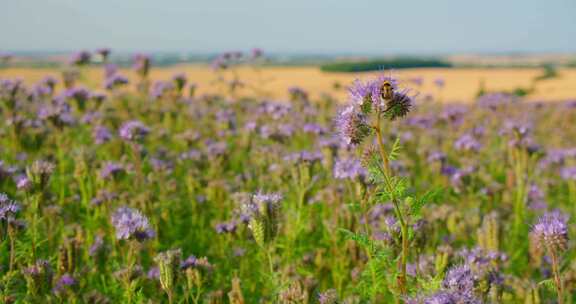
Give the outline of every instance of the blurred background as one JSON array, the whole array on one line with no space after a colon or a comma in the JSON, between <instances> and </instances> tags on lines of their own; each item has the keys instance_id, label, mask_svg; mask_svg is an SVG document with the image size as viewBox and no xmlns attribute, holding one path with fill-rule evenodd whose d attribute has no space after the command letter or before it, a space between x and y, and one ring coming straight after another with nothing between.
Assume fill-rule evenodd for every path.
<instances>
[{"instance_id":1,"label":"blurred background","mask_svg":"<svg viewBox=\"0 0 576 304\"><path fill-rule=\"evenodd\" d=\"M507 92L533 100L563 100L576 97L576 0L524 1L452 1L312 1L296 0L287 2L265 1L186 1L110 0L96 1L60 0L20 0L5 2L0 13L0 77L19 77L34 83L49 73L57 74L70 63L72 54L84 50L91 53L103 47L112 49L108 61L129 72L135 53L142 53L151 57L154 68L150 76L155 79L165 79L177 72L184 73L197 84L200 93L209 93L217 89L214 73L214 62L224 54L242 54L232 70L248 82L260 84L259 94L269 98L286 99L287 88L295 86L304 88L314 97L329 92L343 98L350 81L387 69L424 95L446 102L466 102L485 92ZM101 87L100 75L87 69L87 82ZM97 55L89 60L94 68L103 62ZM258 61L249 60L255 53L259 55Z\"/></svg>"}]
</instances>

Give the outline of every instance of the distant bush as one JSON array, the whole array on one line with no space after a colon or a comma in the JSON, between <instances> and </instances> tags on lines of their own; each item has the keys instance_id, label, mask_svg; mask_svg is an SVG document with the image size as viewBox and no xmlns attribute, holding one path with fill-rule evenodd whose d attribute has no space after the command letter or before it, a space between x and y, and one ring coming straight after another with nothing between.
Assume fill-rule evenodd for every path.
<instances>
[{"instance_id":1,"label":"distant bush","mask_svg":"<svg viewBox=\"0 0 576 304\"><path fill-rule=\"evenodd\" d=\"M558 73L556 69L553 65L549 64L547 64L543 66L543 70L542 74L537 76L534 80L537 81L555 78L558 77Z\"/></svg>"},{"instance_id":2,"label":"distant bush","mask_svg":"<svg viewBox=\"0 0 576 304\"><path fill-rule=\"evenodd\" d=\"M337 62L321 65L321 70L327 72L359 72L374 71L388 69L420 68L443 67L453 67L450 63L441 60L433 59L405 58L396 58L392 59L380 59L361 61L355 61Z\"/></svg>"}]
</instances>

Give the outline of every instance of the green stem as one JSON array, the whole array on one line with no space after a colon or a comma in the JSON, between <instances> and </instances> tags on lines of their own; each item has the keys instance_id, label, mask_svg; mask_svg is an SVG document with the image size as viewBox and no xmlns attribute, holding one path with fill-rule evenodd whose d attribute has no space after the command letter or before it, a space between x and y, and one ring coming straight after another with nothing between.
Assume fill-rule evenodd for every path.
<instances>
[{"instance_id":1,"label":"green stem","mask_svg":"<svg viewBox=\"0 0 576 304\"><path fill-rule=\"evenodd\" d=\"M398 279L398 286L401 294L406 294L407 290L407 258L409 253L408 234L408 227L401 210L398 199L396 198L393 186L391 182L391 176L390 161L384 145L380 123L380 113L377 114L377 122L374 128L376 133L379 150L380 155L382 159L384 167L384 175L385 183L394 206L395 213L401 225L401 240L402 246L400 266L400 275Z\"/></svg>"},{"instance_id":2,"label":"green stem","mask_svg":"<svg viewBox=\"0 0 576 304\"><path fill-rule=\"evenodd\" d=\"M558 259L558 258L555 251L551 248L549 248L550 256L551 256L552 268L555 283L558 299L558 304L563 304L564 302L563 291L563 287L561 278L559 270Z\"/></svg>"}]
</instances>

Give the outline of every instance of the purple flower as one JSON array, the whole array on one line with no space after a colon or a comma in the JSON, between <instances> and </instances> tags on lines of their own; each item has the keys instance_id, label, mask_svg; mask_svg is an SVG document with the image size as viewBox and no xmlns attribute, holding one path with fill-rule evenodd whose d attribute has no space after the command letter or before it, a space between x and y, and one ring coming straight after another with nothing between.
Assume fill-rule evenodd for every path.
<instances>
[{"instance_id":1,"label":"purple flower","mask_svg":"<svg viewBox=\"0 0 576 304\"><path fill-rule=\"evenodd\" d=\"M99 145L103 144L111 140L113 136L109 129L108 128L104 126L98 125L93 128L92 136L96 144Z\"/></svg>"},{"instance_id":2,"label":"purple flower","mask_svg":"<svg viewBox=\"0 0 576 304\"><path fill-rule=\"evenodd\" d=\"M104 66L104 70L105 78L107 79L111 77L117 73L118 69L118 67L114 64L109 63Z\"/></svg>"},{"instance_id":3,"label":"purple flower","mask_svg":"<svg viewBox=\"0 0 576 304\"><path fill-rule=\"evenodd\" d=\"M548 212L541 216L536 224L532 228L531 235L531 239L536 242L537 245L548 248L551 250L566 250L568 239L568 225L567 227L568 216L558 211Z\"/></svg>"},{"instance_id":4,"label":"purple flower","mask_svg":"<svg viewBox=\"0 0 576 304\"><path fill-rule=\"evenodd\" d=\"M111 217L111 221L116 230L116 236L118 240L129 239L135 239L141 241L155 237L155 231L151 228L148 220L140 211L124 206L117 209Z\"/></svg>"},{"instance_id":5,"label":"purple flower","mask_svg":"<svg viewBox=\"0 0 576 304\"><path fill-rule=\"evenodd\" d=\"M518 99L514 96L510 94L504 93L492 93L483 95L478 98L477 102L480 107L488 108L492 110L496 110L499 107L503 105L515 103Z\"/></svg>"},{"instance_id":6,"label":"purple flower","mask_svg":"<svg viewBox=\"0 0 576 304\"><path fill-rule=\"evenodd\" d=\"M32 188L33 185L32 184L31 180L25 175L19 175L21 176L17 176L15 180L17 189L20 190L26 191Z\"/></svg>"},{"instance_id":7,"label":"purple flower","mask_svg":"<svg viewBox=\"0 0 576 304\"><path fill-rule=\"evenodd\" d=\"M87 89L83 87L74 87L69 89L64 92L64 96L68 99L73 99L78 105L80 109L84 109L85 103L90 97L91 96L91 92Z\"/></svg>"},{"instance_id":8,"label":"purple flower","mask_svg":"<svg viewBox=\"0 0 576 304\"><path fill-rule=\"evenodd\" d=\"M509 146L514 147L527 147L533 144L533 140L530 136L533 128L532 124L520 121L507 120L504 124L503 128L499 131L500 135L507 135L510 137Z\"/></svg>"},{"instance_id":9,"label":"purple flower","mask_svg":"<svg viewBox=\"0 0 576 304\"><path fill-rule=\"evenodd\" d=\"M424 82L424 78L421 76L418 76L408 79L409 82L413 83L418 86L422 86Z\"/></svg>"},{"instance_id":10,"label":"purple flower","mask_svg":"<svg viewBox=\"0 0 576 304\"><path fill-rule=\"evenodd\" d=\"M19 203L13 200L9 199L9 197L4 193L0 193L0 220L6 221L10 221L14 219L16 214L16 213L20 211L21 207Z\"/></svg>"},{"instance_id":11,"label":"purple flower","mask_svg":"<svg viewBox=\"0 0 576 304\"><path fill-rule=\"evenodd\" d=\"M321 304L337 304L338 302L338 298L337 291L334 289L329 289L325 291L318 294L318 302Z\"/></svg>"},{"instance_id":12,"label":"purple flower","mask_svg":"<svg viewBox=\"0 0 576 304\"><path fill-rule=\"evenodd\" d=\"M455 267L451 268L447 273L442 283L442 287L448 290L465 293L470 292L474 289L475 281L474 275L472 271L468 265L462 265Z\"/></svg>"},{"instance_id":13,"label":"purple flower","mask_svg":"<svg viewBox=\"0 0 576 304\"><path fill-rule=\"evenodd\" d=\"M279 103L278 102L264 101L259 106L257 110L258 114L266 114L270 116L275 120L278 120L287 115L291 110L291 109L290 105Z\"/></svg>"},{"instance_id":14,"label":"purple flower","mask_svg":"<svg viewBox=\"0 0 576 304\"><path fill-rule=\"evenodd\" d=\"M96 53L100 55L105 62L112 51L108 48L101 48L96 50Z\"/></svg>"},{"instance_id":15,"label":"purple flower","mask_svg":"<svg viewBox=\"0 0 576 304\"><path fill-rule=\"evenodd\" d=\"M126 77L122 75L117 73L114 73L106 77L104 87L108 90L112 90L117 88L123 86L127 85L129 83L129 79Z\"/></svg>"},{"instance_id":16,"label":"purple flower","mask_svg":"<svg viewBox=\"0 0 576 304\"><path fill-rule=\"evenodd\" d=\"M462 124L464 120L464 116L467 112L467 108L459 105L447 105L440 114L439 118L445 121L453 126L458 126Z\"/></svg>"},{"instance_id":17,"label":"purple flower","mask_svg":"<svg viewBox=\"0 0 576 304\"><path fill-rule=\"evenodd\" d=\"M445 80L441 77L439 77L434 80L434 84L438 87L441 88L445 86Z\"/></svg>"},{"instance_id":18,"label":"purple flower","mask_svg":"<svg viewBox=\"0 0 576 304\"><path fill-rule=\"evenodd\" d=\"M42 160L37 160L33 162L31 166L27 168L27 175L35 187L42 189L47 186L50 178L54 170L55 166L50 162Z\"/></svg>"},{"instance_id":19,"label":"purple flower","mask_svg":"<svg viewBox=\"0 0 576 304\"><path fill-rule=\"evenodd\" d=\"M237 223L235 221L231 221L229 222L225 222L216 224L215 229L218 234L230 233L234 233L235 232L237 227Z\"/></svg>"},{"instance_id":20,"label":"purple flower","mask_svg":"<svg viewBox=\"0 0 576 304\"><path fill-rule=\"evenodd\" d=\"M151 61L150 57L148 55L142 54L136 54L133 59L134 60L133 67L134 71L142 77L147 77L150 69Z\"/></svg>"},{"instance_id":21,"label":"purple flower","mask_svg":"<svg viewBox=\"0 0 576 304\"><path fill-rule=\"evenodd\" d=\"M196 161L201 159L202 155L203 154L199 151L195 149L191 149L191 150L184 152L179 155L179 159L182 160L191 160Z\"/></svg>"},{"instance_id":22,"label":"purple flower","mask_svg":"<svg viewBox=\"0 0 576 304\"><path fill-rule=\"evenodd\" d=\"M480 150L481 146L480 142L479 142L470 134L464 134L454 142L454 148L459 151L466 151L477 152Z\"/></svg>"},{"instance_id":23,"label":"purple flower","mask_svg":"<svg viewBox=\"0 0 576 304\"><path fill-rule=\"evenodd\" d=\"M155 267L157 266L153 267L152 267L148 270L147 275L146 275L148 279L153 280L159 280L160 278L160 271L159 267Z\"/></svg>"},{"instance_id":24,"label":"purple flower","mask_svg":"<svg viewBox=\"0 0 576 304\"><path fill-rule=\"evenodd\" d=\"M386 107L384 111L385 116L393 121L397 118L405 117L411 109L414 103L413 96L409 96L409 90L404 90L402 91L393 91L392 97L386 100Z\"/></svg>"},{"instance_id":25,"label":"purple flower","mask_svg":"<svg viewBox=\"0 0 576 304\"><path fill-rule=\"evenodd\" d=\"M206 257L198 258L194 255L190 255L190 256L181 262L180 267L183 270L190 268L199 268L207 270L210 270L213 266L211 265Z\"/></svg>"},{"instance_id":26,"label":"purple flower","mask_svg":"<svg viewBox=\"0 0 576 304\"><path fill-rule=\"evenodd\" d=\"M244 124L244 130L245 130L249 133L251 133L256 130L258 126L257 122L253 121L249 121Z\"/></svg>"},{"instance_id":27,"label":"purple flower","mask_svg":"<svg viewBox=\"0 0 576 304\"><path fill-rule=\"evenodd\" d=\"M284 197L279 193L266 193L259 191L251 195L250 199L246 199L242 201L242 213L244 217L251 218L265 216L268 214L275 214L274 210L278 210L280 206L280 202Z\"/></svg>"},{"instance_id":28,"label":"purple flower","mask_svg":"<svg viewBox=\"0 0 576 304\"><path fill-rule=\"evenodd\" d=\"M576 180L576 166L571 166L573 167L566 167L561 169L560 171L560 175L562 178L563 179L568 181L569 180Z\"/></svg>"},{"instance_id":29,"label":"purple flower","mask_svg":"<svg viewBox=\"0 0 576 304\"><path fill-rule=\"evenodd\" d=\"M141 122L139 121L134 120L123 123L119 130L119 136L126 141L133 142L142 140L150 133L150 129Z\"/></svg>"},{"instance_id":30,"label":"purple flower","mask_svg":"<svg viewBox=\"0 0 576 304\"><path fill-rule=\"evenodd\" d=\"M117 198L118 196L115 192L111 192L104 190L99 190L96 196L91 200L91 204L95 206L101 205L102 203L106 202L110 202Z\"/></svg>"},{"instance_id":31,"label":"purple flower","mask_svg":"<svg viewBox=\"0 0 576 304\"><path fill-rule=\"evenodd\" d=\"M530 208L534 210L544 209L548 208L545 200L545 195L543 191L535 184L531 184L528 191L528 203Z\"/></svg>"},{"instance_id":32,"label":"purple flower","mask_svg":"<svg viewBox=\"0 0 576 304\"><path fill-rule=\"evenodd\" d=\"M355 80L349 90L349 98L352 104L361 107L363 109L367 109L369 104L374 108L382 108L384 107L382 95L382 87L385 82L390 84L394 92L398 87L398 83L395 78L388 76L381 75L375 79L365 82L359 80ZM400 95L396 97L404 97Z\"/></svg>"},{"instance_id":33,"label":"purple flower","mask_svg":"<svg viewBox=\"0 0 576 304\"><path fill-rule=\"evenodd\" d=\"M314 163L320 161L323 157L321 153L317 151L301 151L299 152L291 153L284 157L284 160L288 162L295 163Z\"/></svg>"},{"instance_id":34,"label":"purple flower","mask_svg":"<svg viewBox=\"0 0 576 304\"><path fill-rule=\"evenodd\" d=\"M98 235L99 236L96 236L92 244L89 249L89 255L92 257L96 256L101 253L103 252L105 245L102 236Z\"/></svg>"},{"instance_id":35,"label":"purple flower","mask_svg":"<svg viewBox=\"0 0 576 304\"><path fill-rule=\"evenodd\" d=\"M92 92L90 95L90 99L94 100L97 104L100 104L106 100L107 96L105 93L99 92Z\"/></svg>"},{"instance_id":36,"label":"purple flower","mask_svg":"<svg viewBox=\"0 0 576 304\"><path fill-rule=\"evenodd\" d=\"M206 142L206 147L205 152L209 158L220 156L226 153L228 147L226 142L214 141L210 140Z\"/></svg>"},{"instance_id":37,"label":"purple flower","mask_svg":"<svg viewBox=\"0 0 576 304\"><path fill-rule=\"evenodd\" d=\"M69 61L71 63L69 64L78 65L85 65L89 63L91 58L91 55L89 51L83 50L72 55L72 56Z\"/></svg>"},{"instance_id":38,"label":"purple flower","mask_svg":"<svg viewBox=\"0 0 576 304\"><path fill-rule=\"evenodd\" d=\"M308 98L308 94L306 91L299 87L293 86L292 88L291 86L288 90L291 100L307 100Z\"/></svg>"},{"instance_id":39,"label":"purple flower","mask_svg":"<svg viewBox=\"0 0 576 304\"><path fill-rule=\"evenodd\" d=\"M446 154L440 151L436 151L429 153L427 158L427 162L430 163L438 162L443 163L446 161Z\"/></svg>"},{"instance_id":40,"label":"purple flower","mask_svg":"<svg viewBox=\"0 0 576 304\"><path fill-rule=\"evenodd\" d=\"M153 85L150 92L150 97L153 99L160 99L167 95L170 91L174 89L174 84L170 82L160 81L155 81Z\"/></svg>"},{"instance_id":41,"label":"purple flower","mask_svg":"<svg viewBox=\"0 0 576 304\"><path fill-rule=\"evenodd\" d=\"M263 50L259 48L253 48L251 51L251 55L253 59L259 58L263 56Z\"/></svg>"},{"instance_id":42,"label":"purple flower","mask_svg":"<svg viewBox=\"0 0 576 304\"><path fill-rule=\"evenodd\" d=\"M57 294L63 293L77 285L77 282L75 278L68 274L63 274L58 280L55 287L54 288L54 293Z\"/></svg>"},{"instance_id":43,"label":"purple flower","mask_svg":"<svg viewBox=\"0 0 576 304\"><path fill-rule=\"evenodd\" d=\"M108 179L114 177L118 177L118 176L126 171L126 170L123 164L112 162L106 162L102 167L100 171L100 177L103 179Z\"/></svg>"},{"instance_id":44,"label":"purple flower","mask_svg":"<svg viewBox=\"0 0 576 304\"><path fill-rule=\"evenodd\" d=\"M435 293L423 299L423 301L409 302L407 303L413 303L436 304L480 304L483 302L470 293L461 293L454 291L448 291L442 290Z\"/></svg>"},{"instance_id":45,"label":"purple flower","mask_svg":"<svg viewBox=\"0 0 576 304\"><path fill-rule=\"evenodd\" d=\"M348 145L357 145L361 143L366 136L371 132L366 115L360 111L356 107L351 105L342 110L337 117L335 122L336 124L336 128L343 142Z\"/></svg>"},{"instance_id":46,"label":"purple flower","mask_svg":"<svg viewBox=\"0 0 576 304\"><path fill-rule=\"evenodd\" d=\"M336 179L347 179L354 180L358 178L358 177L362 177L366 176L367 172L362 166L359 160L352 158L338 158L335 163L333 170L333 174Z\"/></svg>"},{"instance_id":47,"label":"purple flower","mask_svg":"<svg viewBox=\"0 0 576 304\"><path fill-rule=\"evenodd\" d=\"M320 124L312 123L307 123L303 125L302 130L307 133L315 134L320 135L326 133L326 129L319 125Z\"/></svg>"}]
</instances>

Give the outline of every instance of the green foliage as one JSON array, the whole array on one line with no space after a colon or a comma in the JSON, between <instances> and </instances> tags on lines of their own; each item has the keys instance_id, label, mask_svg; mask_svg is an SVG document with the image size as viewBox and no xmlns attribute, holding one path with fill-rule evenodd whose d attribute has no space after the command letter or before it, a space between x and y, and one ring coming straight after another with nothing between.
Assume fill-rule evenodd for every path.
<instances>
[{"instance_id":1,"label":"green foliage","mask_svg":"<svg viewBox=\"0 0 576 304\"><path fill-rule=\"evenodd\" d=\"M391 59L384 59L348 62L337 62L321 65L321 70L325 72L358 72L375 71L387 69L421 68L444 67L451 67L451 63L436 59L406 58L395 58Z\"/></svg>"},{"instance_id":2,"label":"green foliage","mask_svg":"<svg viewBox=\"0 0 576 304\"><path fill-rule=\"evenodd\" d=\"M538 286L543 286L546 290L551 291L555 291L555 283L553 279L546 279L539 282L538 281Z\"/></svg>"},{"instance_id":3,"label":"green foliage","mask_svg":"<svg viewBox=\"0 0 576 304\"><path fill-rule=\"evenodd\" d=\"M421 215L422 208L429 203L436 203L442 199L445 193L443 188L435 188L437 189L430 190L420 197L416 199L412 199L409 204L410 208L410 214L413 216L417 216Z\"/></svg>"},{"instance_id":4,"label":"green foliage","mask_svg":"<svg viewBox=\"0 0 576 304\"><path fill-rule=\"evenodd\" d=\"M555 66L552 64L545 64L543 67L543 69L542 74L539 75L534 78L534 81L539 81L543 80L552 79L558 77L559 75L557 71Z\"/></svg>"},{"instance_id":5,"label":"green foliage","mask_svg":"<svg viewBox=\"0 0 576 304\"><path fill-rule=\"evenodd\" d=\"M401 147L400 138L396 138L392 147L389 153L389 154L388 158L391 160L397 160Z\"/></svg>"},{"instance_id":6,"label":"green foliage","mask_svg":"<svg viewBox=\"0 0 576 304\"><path fill-rule=\"evenodd\" d=\"M376 246L374 242L365 234L360 233L356 233L346 229L340 228L338 231L343 234L345 239L354 241L355 242L372 253L375 251Z\"/></svg>"}]
</instances>

